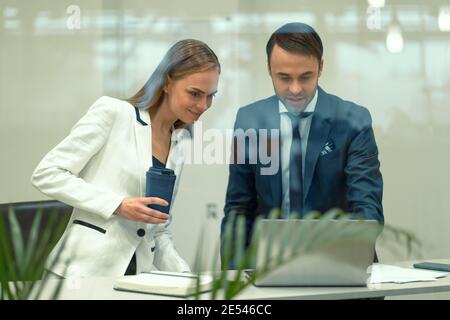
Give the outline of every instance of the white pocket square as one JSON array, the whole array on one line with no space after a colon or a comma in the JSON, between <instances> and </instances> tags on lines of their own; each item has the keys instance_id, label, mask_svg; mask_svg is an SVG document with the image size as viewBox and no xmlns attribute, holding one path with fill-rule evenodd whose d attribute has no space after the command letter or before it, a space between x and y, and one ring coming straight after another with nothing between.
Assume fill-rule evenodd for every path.
<instances>
[{"instance_id":1,"label":"white pocket square","mask_svg":"<svg viewBox=\"0 0 450 320\"><path fill-rule=\"evenodd\" d=\"M334 140L330 140L326 142L323 149L322 150L320 154L323 156L330 153L334 150L335 150L335 145L333 141Z\"/></svg>"}]
</instances>

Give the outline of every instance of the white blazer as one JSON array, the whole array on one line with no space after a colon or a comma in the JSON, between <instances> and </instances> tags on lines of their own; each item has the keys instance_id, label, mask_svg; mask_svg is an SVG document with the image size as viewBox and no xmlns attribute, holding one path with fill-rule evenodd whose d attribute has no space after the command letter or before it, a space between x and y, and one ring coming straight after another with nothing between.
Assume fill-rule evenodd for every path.
<instances>
[{"instance_id":1,"label":"white blazer","mask_svg":"<svg viewBox=\"0 0 450 320\"><path fill-rule=\"evenodd\" d=\"M45 156L32 174L31 182L35 187L48 196L74 207L71 218L61 239L51 253L49 261L53 261L64 239L66 243L62 252L51 271L62 276L78 275L82 277L101 276L120 276L124 274L133 255L136 251L137 273L154 269L179 272L190 271L188 264L181 258L174 247L168 227L173 217L172 211L168 222L158 225L132 221L113 214L125 197L143 197L145 193L145 175L152 162L152 154L150 118L148 111L135 108L127 102L110 97L104 96L96 101L72 129L69 135ZM174 170L176 177L173 199L175 199L183 164L184 145L190 140L179 131L174 131L166 167Z\"/></svg>"}]
</instances>

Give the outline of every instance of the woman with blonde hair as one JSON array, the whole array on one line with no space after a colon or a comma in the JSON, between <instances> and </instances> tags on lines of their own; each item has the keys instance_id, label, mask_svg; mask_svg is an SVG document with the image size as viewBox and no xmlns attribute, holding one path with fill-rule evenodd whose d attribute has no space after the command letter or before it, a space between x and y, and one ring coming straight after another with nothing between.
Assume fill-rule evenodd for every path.
<instances>
[{"instance_id":1,"label":"woman with blonde hair","mask_svg":"<svg viewBox=\"0 0 450 320\"><path fill-rule=\"evenodd\" d=\"M32 185L48 196L74 207L71 218L62 237L52 252L47 266L49 274L64 277L72 273L81 277L104 276L118 276L149 271L155 267L160 270L179 272L190 272L188 264L180 257L175 248L168 227L174 215L151 209L149 205L168 206L167 202L161 198L145 197L146 171L151 167L172 169L176 177L172 200L172 204L177 190L183 162L182 146L186 139L184 135L177 134L177 129L193 123L210 107L217 88L220 71L220 66L217 56L204 42L189 39L178 42L171 47L142 89L126 101L104 96L95 101L88 111L71 130L70 134L43 158L33 173L31 179Z\"/></svg>"}]
</instances>

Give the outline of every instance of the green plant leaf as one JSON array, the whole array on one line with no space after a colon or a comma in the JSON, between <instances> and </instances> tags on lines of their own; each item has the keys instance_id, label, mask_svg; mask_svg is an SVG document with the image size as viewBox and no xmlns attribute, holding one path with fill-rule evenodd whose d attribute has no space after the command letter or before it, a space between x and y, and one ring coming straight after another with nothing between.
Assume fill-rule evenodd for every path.
<instances>
[{"instance_id":1,"label":"green plant leaf","mask_svg":"<svg viewBox=\"0 0 450 320\"><path fill-rule=\"evenodd\" d=\"M0 273L1 299L10 299L13 297L13 293L11 291L9 283L10 279L10 274L11 274L10 270L12 263L13 258L12 257L12 253L10 249L9 238L8 240L5 225L2 212L0 212L0 240L1 244L0 257Z\"/></svg>"},{"instance_id":2,"label":"green plant leaf","mask_svg":"<svg viewBox=\"0 0 450 320\"><path fill-rule=\"evenodd\" d=\"M0 233L1 241L4 265L6 270L6 281L12 281L14 291L11 291L10 288L9 283L5 285L6 292L8 296L7 299L12 300L16 299L17 296L19 296L22 289L22 284L18 280L17 269L16 271L17 266L16 262L14 258L13 247L8 237L8 233L3 222L1 226ZM10 210L7 212L10 214ZM8 222L10 221L8 216Z\"/></svg>"},{"instance_id":3,"label":"green plant leaf","mask_svg":"<svg viewBox=\"0 0 450 320\"><path fill-rule=\"evenodd\" d=\"M12 241L16 262L19 268L19 275L24 265L24 249L23 238L19 222L18 222L13 209L10 205L8 215L10 226Z\"/></svg>"},{"instance_id":4,"label":"green plant leaf","mask_svg":"<svg viewBox=\"0 0 450 320\"><path fill-rule=\"evenodd\" d=\"M57 210L53 210L50 214L47 223L43 226L42 233L39 232L42 221L42 212L38 210L33 219L27 243L24 243L22 233L14 211L11 206L8 211L8 227L5 223L2 216L0 216L0 269L1 299L38 299L46 282L47 278L40 280L49 253L58 240L66 226L68 220L57 218ZM52 299L57 298L60 292L63 282L61 280L56 287L48 293ZM65 239L57 252L55 257L59 257L65 245ZM8 230L11 230L11 242L8 240ZM35 287L38 282L40 284L38 288ZM13 288L10 288L9 284L13 284Z\"/></svg>"},{"instance_id":5,"label":"green plant leaf","mask_svg":"<svg viewBox=\"0 0 450 320\"><path fill-rule=\"evenodd\" d=\"M63 238L62 242L54 256L52 261L49 261L49 254L59 239L68 221L59 218L57 209L53 209L49 216L48 222L43 231L32 264L39 266L34 275L35 278L43 274L44 276L40 282L37 291L35 295L35 299L39 298L48 279L48 274L44 273L46 265L50 270L54 267L65 247L67 238ZM62 280L60 282L51 296L57 296L61 290Z\"/></svg>"},{"instance_id":6,"label":"green plant leaf","mask_svg":"<svg viewBox=\"0 0 450 320\"><path fill-rule=\"evenodd\" d=\"M31 226L29 239L24 253L24 257L23 264L24 266L28 266L30 264L32 256L36 248L38 237L39 231L42 215L42 209L38 209L34 218Z\"/></svg>"}]
</instances>

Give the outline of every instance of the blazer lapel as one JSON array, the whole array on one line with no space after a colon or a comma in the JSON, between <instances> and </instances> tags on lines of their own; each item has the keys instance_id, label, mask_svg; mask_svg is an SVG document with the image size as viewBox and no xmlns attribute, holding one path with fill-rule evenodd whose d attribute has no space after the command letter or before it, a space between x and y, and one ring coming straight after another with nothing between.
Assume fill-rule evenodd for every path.
<instances>
[{"instance_id":1,"label":"blazer lapel","mask_svg":"<svg viewBox=\"0 0 450 320\"><path fill-rule=\"evenodd\" d=\"M271 144L272 139L276 139L275 144L275 150L270 150L270 154L271 158L278 157L278 167L276 171L276 174L268 176L273 201L273 205L276 209L281 207L282 193L281 166L281 162L280 155L281 157L280 140L280 115L278 105L278 100L277 96L273 96L267 100L267 105L263 106L265 113L261 112L266 116L264 118L266 122L261 128L268 128L268 148ZM275 129L278 133L278 137L272 137L271 129Z\"/></svg>"},{"instance_id":2,"label":"blazer lapel","mask_svg":"<svg viewBox=\"0 0 450 320\"><path fill-rule=\"evenodd\" d=\"M140 196L144 196L145 192L145 173L149 168L152 164L152 147L151 138L150 117L148 111L143 109L135 108L136 117L135 126L135 133L138 161L139 171L141 172L139 176L140 178Z\"/></svg>"},{"instance_id":3,"label":"blazer lapel","mask_svg":"<svg viewBox=\"0 0 450 320\"><path fill-rule=\"evenodd\" d=\"M175 130L173 127L173 131L171 137L171 142L168 157L166 164L166 168L174 170L175 174L178 175L179 170L181 166L184 161L184 153L182 141L187 131L184 129L179 129Z\"/></svg>"},{"instance_id":4,"label":"blazer lapel","mask_svg":"<svg viewBox=\"0 0 450 320\"><path fill-rule=\"evenodd\" d=\"M331 127L331 121L333 106L331 106L326 93L318 86L318 97L316 109L313 115L307 146L305 165L303 199L305 200L310 188L316 164L321 151L327 140Z\"/></svg>"},{"instance_id":5,"label":"blazer lapel","mask_svg":"<svg viewBox=\"0 0 450 320\"><path fill-rule=\"evenodd\" d=\"M152 141L151 120L148 111L143 109L135 108L136 118L135 126L137 150L139 158L139 163L140 169L146 172L151 165L152 167ZM165 168L172 169L177 173L179 166L181 160L182 163L183 157L183 151L179 143L185 134L185 130L173 130L169 152Z\"/></svg>"}]
</instances>

